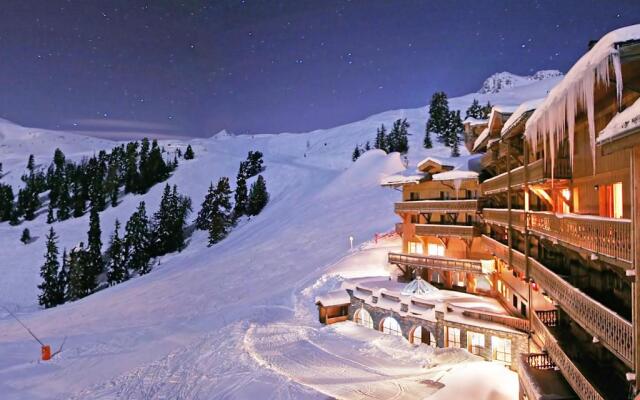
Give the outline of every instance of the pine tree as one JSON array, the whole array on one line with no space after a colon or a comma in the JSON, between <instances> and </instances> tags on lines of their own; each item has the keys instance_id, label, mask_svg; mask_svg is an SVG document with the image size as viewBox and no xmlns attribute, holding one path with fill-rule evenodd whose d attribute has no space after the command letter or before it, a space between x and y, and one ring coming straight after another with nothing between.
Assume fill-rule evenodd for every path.
<instances>
[{"instance_id":1,"label":"pine tree","mask_svg":"<svg viewBox=\"0 0 640 400\"><path fill-rule=\"evenodd\" d=\"M356 162L355 161L360 157L360 149L357 144L352 154L352 161Z\"/></svg>"},{"instance_id":2,"label":"pine tree","mask_svg":"<svg viewBox=\"0 0 640 400\"><path fill-rule=\"evenodd\" d=\"M478 99L474 99L472 103L466 111L465 119L466 118L484 119L483 118L483 108L484 107L480 106Z\"/></svg>"},{"instance_id":3,"label":"pine tree","mask_svg":"<svg viewBox=\"0 0 640 400\"><path fill-rule=\"evenodd\" d=\"M137 152L138 142L131 142L127 144L125 156L125 171L124 175L125 193L134 193L138 191L138 187L140 179L138 171L137 162Z\"/></svg>"},{"instance_id":4,"label":"pine tree","mask_svg":"<svg viewBox=\"0 0 640 400\"><path fill-rule=\"evenodd\" d=\"M490 102L486 102L488 103L486 105L482 107L482 115L481 113L482 119L488 119L491 113L491 111L493 107Z\"/></svg>"},{"instance_id":5,"label":"pine tree","mask_svg":"<svg viewBox=\"0 0 640 400\"><path fill-rule=\"evenodd\" d=\"M127 261L125 257L124 244L119 235L120 222L116 219L114 232L111 238L108 251L107 252L108 259L107 270L107 278L109 285L120 283L129 279L129 274L127 268Z\"/></svg>"},{"instance_id":6,"label":"pine tree","mask_svg":"<svg viewBox=\"0 0 640 400\"><path fill-rule=\"evenodd\" d=\"M386 129L383 123L380 128L377 131L376 137L375 139L374 146L376 149L380 149L386 152L388 152L388 148L386 138Z\"/></svg>"},{"instance_id":7,"label":"pine tree","mask_svg":"<svg viewBox=\"0 0 640 400\"><path fill-rule=\"evenodd\" d=\"M433 143L432 142L430 133L428 129L428 124L425 124L425 136L424 140L423 145L425 148L430 149L433 147Z\"/></svg>"},{"instance_id":8,"label":"pine tree","mask_svg":"<svg viewBox=\"0 0 640 400\"><path fill-rule=\"evenodd\" d=\"M34 155L32 154L30 154L28 159L27 168L31 173L33 173L35 168L35 164Z\"/></svg>"},{"instance_id":9,"label":"pine tree","mask_svg":"<svg viewBox=\"0 0 640 400\"><path fill-rule=\"evenodd\" d=\"M130 269L137 272L142 275L150 272L150 255L149 242L150 230L149 221L146 212L145 202L140 202L136 211L132 214L125 227L125 235L124 239L125 253L129 261L128 265Z\"/></svg>"},{"instance_id":10,"label":"pine tree","mask_svg":"<svg viewBox=\"0 0 640 400\"><path fill-rule=\"evenodd\" d=\"M265 207L269 200L269 195L266 187L266 183L262 175L259 175L257 180L252 184L249 192L249 196L247 210L247 215L258 215L264 207Z\"/></svg>"},{"instance_id":11,"label":"pine tree","mask_svg":"<svg viewBox=\"0 0 640 400\"><path fill-rule=\"evenodd\" d=\"M87 246L87 251L88 273L92 274L94 280L97 284L97 279L104 269L104 263L102 257L102 246L101 237L100 220L98 211L96 208L92 208L90 212L89 229L87 233L88 237ZM96 287L91 287L92 292Z\"/></svg>"},{"instance_id":12,"label":"pine tree","mask_svg":"<svg viewBox=\"0 0 640 400\"><path fill-rule=\"evenodd\" d=\"M60 188L58 200L58 204L57 219L61 221L68 219L71 215L71 199L69 195L68 185L65 179Z\"/></svg>"},{"instance_id":13,"label":"pine tree","mask_svg":"<svg viewBox=\"0 0 640 400\"><path fill-rule=\"evenodd\" d=\"M214 209L216 206L216 192L214 188L213 183L211 182L207 193L201 205L201 207L197 217L195 223L196 228L200 230L208 230Z\"/></svg>"},{"instance_id":14,"label":"pine tree","mask_svg":"<svg viewBox=\"0 0 640 400\"><path fill-rule=\"evenodd\" d=\"M445 133L447 141L452 148L451 156L456 157L460 155L459 143L462 133L464 127L462 123L460 115L460 111L450 111L448 121L447 129Z\"/></svg>"},{"instance_id":15,"label":"pine tree","mask_svg":"<svg viewBox=\"0 0 640 400\"><path fill-rule=\"evenodd\" d=\"M426 132L435 133L438 140L447 146L450 145L445 134L447 128L449 115L449 110L447 96L444 92L435 92L432 97L429 107L429 119L427 123Z\"/></svg>"},{"instance_id":16,"label":"pine tree","mask_svg":"<svg viewBox=\"0 0 640 400\"><path fill-rule=\"evenodd\" d=\"M53 229L51 227L46 239L46 248L45 261L40 270L40 275L42 279L42 283L38 287L41 292L38 297L40 305L46 308L54 307L59 304L58 287L58 271L59 267L57 242L58 238Z\"/></svg>"},{"instance_id":17,"label":"pine tree","mask_svg":"<svg viewBox=\"0 0 640 400\"><path fill-rule=\"evenodd\" d=\"M236 187L234 195L234 199L233 220L235 221L243 215L247 214L246 213L248 198L248 190L246 182L244 175L239 172L237 176L236 183Z\"/></svg>"},{"instance_id":18,"label":"pine tree","mask_svg":"<svg viewBox=\"0 0 640 400\"><path fill-rule=\"evenodd\" d=\"M105 193L108 197L109 202L112 207L116 207L118 203L119 186L118 167L117 163L112 159L108 166L107 175L105 179L104 186Z\"/></svg>"},{"instance_id":19,"label":"pine tree","mask_svg":"<svg viewBox=\"0 0 640 400\"><path fill-rule=\"evenodd\" d=\"M232 225L233 217L231 214L231 203L230 199L231 195L231 191L228 178L226 177L221 177L218 182L214 194L213 206L209 222L208 220L209 241L209 245L215 244L221 240L227 235L229 227Z\"/></svg>"},{"instance_id":20,"label":"pine tree","mask_svg":"<svg viewBox=\"0 0 640 400\"><path fill-rule=\"evenodd\" d=\"M184 154L184 158L185 160L189 160L194 159L195 155L191 146L189 144Z\"/></svg>"},{"instance_id":21,"label":"pine tree","mask_svg":"<svg viewBox=\"0 0 640 400\"><path fill-rule=\"evenodd\" d=\"M69 264L68 281L66 297L70 300L78 300L92 293L96 286L95 279L90 267L87 252L84 247L84 243L82 241L78 246L71 251L69 257Z\"/></svg>"},{"instance_id":22,"label":"pine tree","mask_svg":"<svg viewBox=\"0 0 640 400\"><path fill-rule=\"evenodd\" d=\"M53 203L52 205L51 201L48 205L46 223L48 224L52 224L56 219L54 213Z\"/></svg>"},{"instance_id":23,"label":"pine tree","mask_svg":"<svg viewBox=\"0 0 640 400\"><path fill-rule=\"evenodd\" d=\"M365 144L364 149L365 152L371 150L370 142L368 140Z\"/></svg>"},{"instance_id":24,"label":"pine tree","mask_svg":"<svg viewBox=\"0 0 640 400\"><path fill-rule=\"evenodd\" d=\"M263 154L259 151L249 151L247 158L247 161L245 171L246 175L245 175L247 179L256 175L263 171L263 159L262 161Z\"/></svg>"},{"instance_id":25,"label":"pine tree","mask_svg":"<svg viewBox=\"0 0 640 400\"><path fill-rule=\"evenodd\" d=\"M14 197L12 187L9 185L0 183L0 222L6 221L10 220L14 210L14 206L13 201Z\"/></svg>"},{"instance_id":26,"label":"pine tree","mask_svg":"<svg viewBox=\"0 0 640 400\"><path fill-rule=\"evenodd\" d=\"M25 228L22 233L20 240L23 244L27 244L32 241L31 237L30 232L28 228Z\"/></svg>"},{"instance_id":27,"label":"pine tree","mask_svg":"<svg viewBox=\"0 0 640 400\"><path fill-rule=\"evenodd\" d=\"M78 181L73 181L73 190L72 197L71 201L73 210L73 217L77 218L83 215L85 210L86 202L83 196L81 183Z\"/></svg>"},{"instance_id":28,"label":"pine tree","mask_svg":"<svg viewBox=\"0 0 640 400\"><path fill-rule=\"evenodd\" d=\"M68 282L69 262L69 258L67 254L66 247L63 251L62 260L62 264L58 274L57 285L57 295L59 302L59 304L63 304L66 300L66 296L68 289Z\"/></svg>"}]
</instances>

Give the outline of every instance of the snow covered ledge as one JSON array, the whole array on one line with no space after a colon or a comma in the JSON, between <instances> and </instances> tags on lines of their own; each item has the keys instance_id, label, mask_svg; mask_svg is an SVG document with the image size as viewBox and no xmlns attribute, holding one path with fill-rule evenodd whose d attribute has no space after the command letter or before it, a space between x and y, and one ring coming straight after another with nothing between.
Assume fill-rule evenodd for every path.
<instances>
[{"instance_id":1,"label":"snow covered ledge","mask_svg":"<svg viewBox=\"0 0 640 400\"><path fill-rule=\"evenodd\" d=\"M623 87L622 72L618 44L626 42L640 40L640 25L633 25L610 32L599 40L593 48L582 57L571 69L560 83L550 91L544 102L539 106L527 122L525 130L525 137L531 144L533 152L537 151L540 139L542 140L544 155L549 150L553 169L556 149L566 132L569 141L571 162L573 165L575 122L575 118L578 112L578 105L587 112L588 127L592 151L593 168L595 172L596 133L595 129L594 96L594 89L596 84L601 83L608 86L610 82L610 67L614 70L618 104L621 104Z\"/></svg>"}]
</instances>

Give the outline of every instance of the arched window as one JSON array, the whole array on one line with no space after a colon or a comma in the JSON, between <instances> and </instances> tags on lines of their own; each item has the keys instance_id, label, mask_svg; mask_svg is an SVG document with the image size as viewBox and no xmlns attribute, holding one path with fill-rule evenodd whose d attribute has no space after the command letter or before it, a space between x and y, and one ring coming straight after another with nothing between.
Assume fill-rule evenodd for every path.
<instances>
[{"instance_id":1,"label":"arched window","mask_svg":"<svg viewBox=\"0 0 640 400\"><path fill-rule=\"evenodd\" d=\"M422 344L429 345L435 348L436 344L435 335L427 329L426 329L421 326L417 326L413 331L411 339L411 343L416 344Z\"/></svg>"},{"instance_id":2,"label":"arched window","mask_svg":"<svg viewBox=\"0 0 640 400\"><path fill-rule=\"evenodd\" d=\"M395 319L391 317L388 317L383 320L382 325L382 331L383 333L395 336L402 336L402 333L401 328L399 324Z\"/></svg>"},{"instance_id":3,"label":"arched window","mask_svg":"<svg viewBox=\"0 0 640 400\"><path fill-rule=\"evenodd\" d=\"M365 327L371 329L373 329L373 321L370 314L363 308L361 308L355 312L354 319L356 323L357 324Z\"/></svg>"}]
</instances>

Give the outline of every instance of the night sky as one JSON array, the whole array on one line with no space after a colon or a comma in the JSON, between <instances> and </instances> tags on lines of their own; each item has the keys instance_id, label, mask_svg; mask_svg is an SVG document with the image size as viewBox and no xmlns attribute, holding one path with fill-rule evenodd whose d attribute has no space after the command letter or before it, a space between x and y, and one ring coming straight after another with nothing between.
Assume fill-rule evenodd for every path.
<instances>
[{"instance_id":1,"label":"night sky","mask_svg":"<svg viewBox=\"0 0 640 400\"><path fill-rule=\"evenodd\" d=\"M516 1L314 1L109 1L5 0L0 9L0 116L24 125L72 130L139 131L176 135L209 136L224 128L236 133L300 132L351 122L381 111L425 105L434 90L445 90L451 97L478 90L486 76L502 70L524 75L542 69L559 69L565 72L586 49L588 41L618 27L640 22L640 1Z\"/></svg>"}]
</instances>

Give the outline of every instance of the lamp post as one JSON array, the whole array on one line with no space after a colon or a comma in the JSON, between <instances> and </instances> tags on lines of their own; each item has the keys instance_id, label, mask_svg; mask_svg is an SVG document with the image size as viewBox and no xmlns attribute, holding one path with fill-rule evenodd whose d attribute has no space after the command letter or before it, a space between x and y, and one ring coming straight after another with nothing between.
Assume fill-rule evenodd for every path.
<instances>
[{"instance_id":1,"label":"lamp post","mask_svg":"<svg viewBox=\"0 0 640 400\"><path fill-rule=\"evenodd\" d=\"M353 250L353 242L354 238L353 236L349 236L350 245L350 249Z\"/></svg>"}]
</instances>

